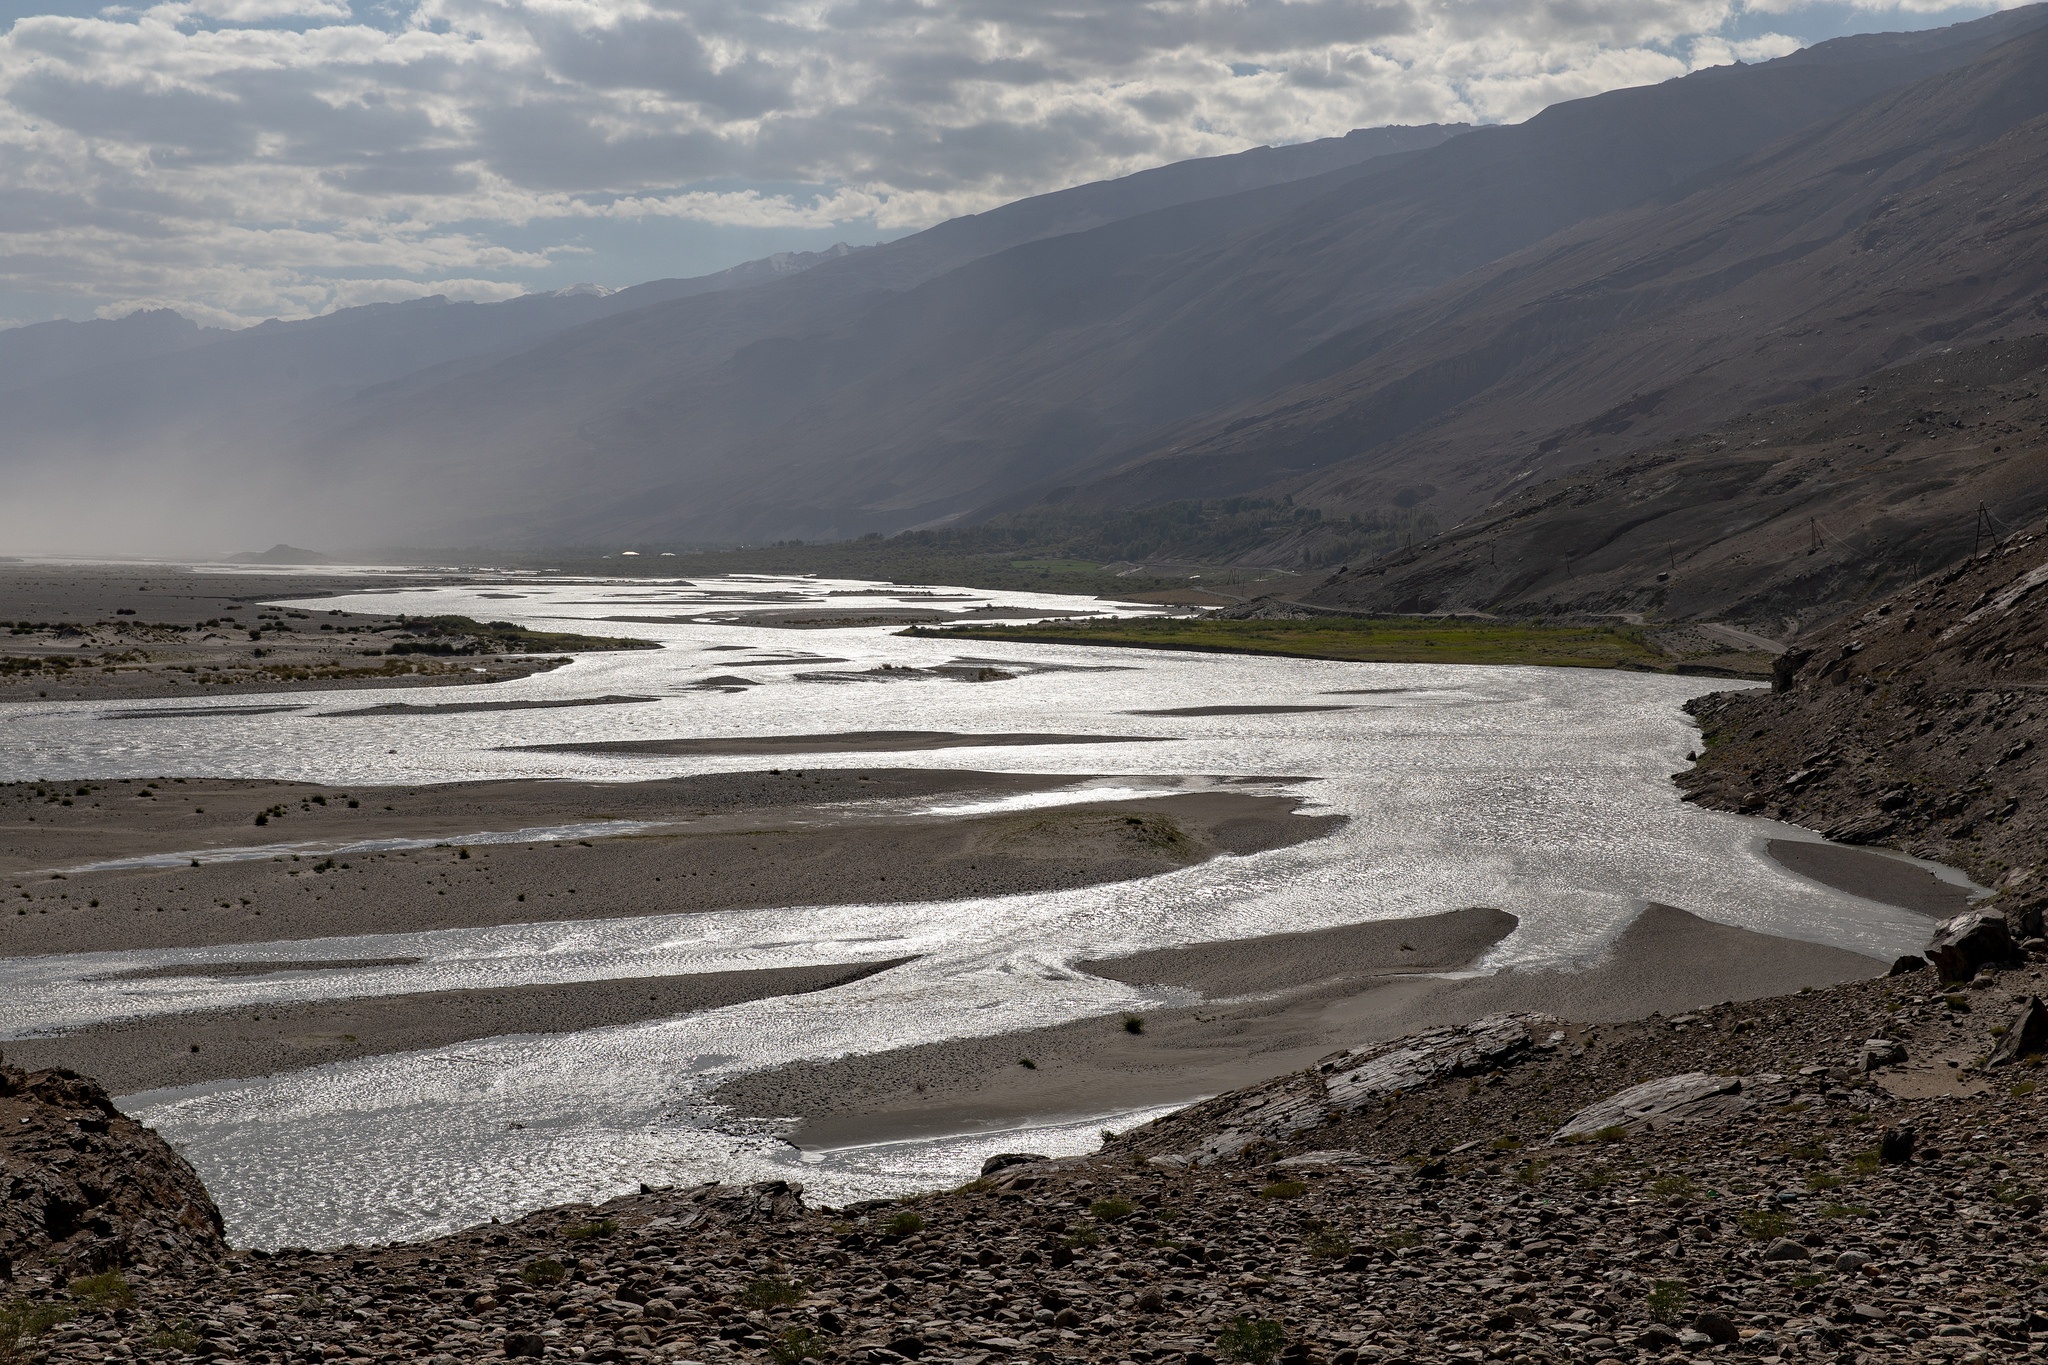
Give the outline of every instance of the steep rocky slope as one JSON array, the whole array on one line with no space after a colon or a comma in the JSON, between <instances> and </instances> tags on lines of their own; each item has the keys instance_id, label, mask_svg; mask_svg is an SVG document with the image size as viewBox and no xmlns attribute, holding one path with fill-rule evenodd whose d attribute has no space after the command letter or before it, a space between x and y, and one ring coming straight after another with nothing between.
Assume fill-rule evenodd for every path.
<instances>
[{"instance_id":1,"label":"steep rocky slope","mask_svg":"<svg viewBox=\"0 0 2048 1365\"><path fill-rule=\"evenodd\" d=\"M1362 613L1479 610L1509 615L1638 613L1663 621L1726 619L1784 638L1965 558L2000 531L2038 523L2048 511L2048 335L1962 348L1884 371L1817 397L1751 413L1698 434L1595 463L1520 491L1435 539L1332 576L1302 597L1311 604Z\"/></svg>"},{"instance_id":2,"label":"steep rocky slope","mask_svg":"<svg viewBox=\"0 0 2048 1365\"><path fill-rule=\"evenodd\" d=\"M2048 620L2040 591L2048 582L2048 538L2022 534L1815 634L1780 659L1777 690L1714 694L1690 703L1707 740L1698 766L1678 779L1693 801L1792 820L1846 842L1888 845L1964 868L1982 883L1999 888L2009 916L2029 918L2048 902L2043 834L2048 827L2048 764L2038 743L2048 712Z\"/></svg>"}]
</instances>

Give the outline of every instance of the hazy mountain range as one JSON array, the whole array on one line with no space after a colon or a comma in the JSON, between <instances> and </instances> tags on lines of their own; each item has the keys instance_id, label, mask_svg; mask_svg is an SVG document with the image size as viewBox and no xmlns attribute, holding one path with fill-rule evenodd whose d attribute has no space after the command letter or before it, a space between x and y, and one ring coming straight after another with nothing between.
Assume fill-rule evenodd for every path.
<instances>
[{"instance_id":1,"label":"hazy mountain range","mask_svg":"<svg viewBox=\"0 0 2048 1365\"><path fill-rule=\"evenodd\" d=\"M2048 8L2037 6L1938 31L1843 38L1786 57L1563 104L1512 127L1393 128L1184 164L1023 201L876 248L758 262L703 279L476 305L426 299L220 333L164 313L0 332L0 469L20 492L0 532L86 517L139 534L174 508L195 534L341 546L438 543L526 546L817 539L970 521L1044 500L1108 507L1250 492L1288 494L1335 512L1424 507L1444 526L1564 468L1673 438L1951 347L2048 329Z\"/></svg>"}]
</instances>

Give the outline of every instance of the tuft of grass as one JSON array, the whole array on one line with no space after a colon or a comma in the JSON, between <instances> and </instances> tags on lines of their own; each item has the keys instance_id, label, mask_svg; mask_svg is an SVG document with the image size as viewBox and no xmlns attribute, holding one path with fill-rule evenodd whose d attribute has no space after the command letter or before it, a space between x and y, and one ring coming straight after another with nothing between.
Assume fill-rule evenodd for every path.
<instances>
[{"instance_id":1,"label":"tuft of grass","mask_svg":"<svg viewBox=\"0 0 2048 1365\"><path fill-rule=\"evenodd\" d=\"M1119 1197L1113 1197L1096 1201L1090 1207L1089 1214L1100 1221L1114 1223L1131 1217L1136 1211L1135 1206L1128 1201Z\"/></svg>"},{"instance_id":2,"label":"tuft of grass","mask_svg":"<svg viewBox=\"0 0 2048 1365\"><path fill-rule=\"evenodd\" d=\"M616 1221L611 1219L600 1219L588 1223L564 1227L561 1231L562 1237L579 1240L608 1237L617 1231L618 1225Z\"/></svg>"},{"instance_id":3,"label":"tuft of grass","mask_svg":"<svg viewBox=\"0 0 2048 1365\"><path fill-rule=\"evenodd\" d=\"M1611 1167L1597 1163L1582 1171L1575 1183L1580 1190L1591 1191L1605 1188L1618 1182L1620 1175Z\"/></svg>"},{"instance_id":4,"label":"tuft of grass","mask_svg":"<svg viewBox=\"0 0 2048 1365\"><path fill-rule=\"evenodd\" d=\"M1070 1250L1085 1249L1099 1247L1103 1240L1099 1231L1091 1225L1081 1224L1073 1227L1062 1239L1062 1245Z\"/></svg>"},{"instance_id":5,"label":"tuft of grass","mask_svg":"<svg viewBox=\"0 0 2048 1365\"><path fill-rule=\"evenodd\" d=\"M1305 1193L1307 1189L1306 1184L1297 1180L1286 1179L1268 1183L1258 1192L1261 1199L1289 1199L1297 1197Z\"/></svg>"},{"instance_id":6,"label":"tuft of grass","mask_svg":"<svg viewBox=\"0 0 2048 1365\"><path fill-rule=\"evenodd\" d=\"M752 1281L743 1289L740 1299L743 1306L756 1311L789 1306L801 1301L806 1292L804 1285L795 1281L771 1277Z\"/></svg>"},{"instance_id":7,"label":"tuft of grass","mask_svg":"<svg viewBox=\"0 0 2048 1365\"><path fill-rule=\"evenodd\" d=\"M1520 1149L1523 1145L1520 1138L1510 1134L1506 1134L1495 1137L1489 1145L1493 1151L1512 1151Z\"/></svg>"},{"instance_id":8,"label":"tuft of grass","mask_svg":"<svg viewBox=\"0 0 2048 1365\"><path fill-rule=\"evenodd\" d=\"M1660 1199L1678 1202L1691 1202L1699 1197L1700 1188L1690 1175L1675 1173L1658 1177L1652 1182L1651 1189L1654 1196Z\"/></svg>"},{"instance_id":9,"label":"tuft of grass","mask_svg":"<svg viewBox=\"0 0 2048 1365\"><path fill-rule=\"evenodd\" d=\"M1806 1175L1806 1184L1809 1191L1820 1192L1839 1188L1845 1183L1841 1177L1829 1172L1816 1171Z\"/></svg>"},{"instance_id":10,"label":"tuft of grass","mask_svg":"<svg viewBox=\"0 0 2048 1365\"><path fill-rule=\"evenodd\" d=\"M1354 1249L1352 1242L1342 1231L1319 1222L1311 1228L1310 1245L1312 1253L1319 1258L1342 1259L1351 1255Z\"/></svg>"},{"instance_id":11,"label":"tuft of grass","mask_svg":"<svg viewBox=\"0 0 2048 1365\"><path fill-rule=\"evenodd\" d=\"M1028 1070L1037 1070L1037 1064L1034 1059L1028 1058L1020 1058L1018 1064L1019 1066Z\"/></svg>"},{"instance_id":12,"label":"tuft of grass","mask_svg":"<svg viewBox=\"0 0 2048 1365\"><path fill-rule=\"evenodd\" d=\"M1419 1230L1411 1226L1390 1228L1381 1235L1381 1244L1389 1250L1397 1250L1419 1246L1422 1240Z\"/></svg>"},{"instance_id":13,"label":"tuft of grass","mask_svg":"<svg viewBox=\"0 0 2048 1365\"><path fill-rule=\"evenodd\" d=\"M1217 1336L1217 1349L1223 1359L1245 1365L1265 1365L1277 1355L1285 1341L1284 1328L1277 1322L1238 1315Z\"/></svg>"},{"instance_id":14,"label":"tuft of grass","mask_svg":"<svg viewBox=\"0 0 2048 1365\"><path fill-rule=\"evenodd\" d=\"M1123 1015L1122 1026L1126 1032L1133 1035L1142 1035L1145 1027L1145 1021L1142 1016L1131 1014Z\"/></svg>"},{"instance_id":15,"label":"tuft of grass","mask_svg":"<svg viewBox=\"0 0 2048 1365\"><path fill-rule=\"evenodd\" d=\"M2010 1087L2008 1093L2015 1098L2020 1098L2035 1092L2038 1088L2038 1084L2032 1080L2021 1080Z\"/></svg>"},{"instance_id":16,"label":"tuft of grass","mask_svg":"<svg viewBox=\"0 0 2048 1365\"><path fill-rule=\"evenodd\" d=\"M114 1308L127 1308L133 1305L135 1297L133 1289L119 1270L110 1270L102 1273L73 1280L69 1286L69 1292L84 1303L90 1311L102 1311Z\"/></svg>"},{"instance_id":17,"label":"tuft of grass","mask_svg":"<svg viewBox=\"0 0 2048 1365\"><path fill-rule=\"evenodd\" d=\"M1626 1141L1630 1135L1623 1125L1610 1125L1594 1131L1591 1136L1594 1141L1602 1143L1616 1143Z\"/></svg>"},{"instance_id":18,"label":"tuft of grass","mask_svg":"<svg viewBox=\"0 0 2048 1365\"><path fill-rule=\"evenodd\" d=\"M154 1350L179 1352L189 1354L196 1352L201 1342L201 1337L189 1319L182 1319L174 1324L161 1326L147 1338L147 1344Z\"/></svg>"},{"instance_id":19,"label":"tuft of grass","mask_svg":"<svg viewBox=\"0 0 2048 1365\"><path fill-rule=\"evenodd\" d=\"M909 1236L922 1231L927 1224L920 1214L909 1210L904 1210L891 1216L884 1225L884 1232L889 1235L902 1237Z\"/></svg>"},{"instance_id":20,"label":"tuft of grass","mask_svg":"<svg viewBox=\"0 0 2048 1365\"><path fill-rule=\"evenodd\" d=\"M1876 1174L1881 1167L1881 1158L1879 1152L1875 1149L1859 1153L1852 1157L1849 1164L1850 1172L1859 1177L1868 1177Z\"/></svg>"},{"instance_id":21,"label":"tuft of grass","mask_svg":"<svg viewBox=\"0 0 2048 1365\"><path fill-rule=\"evenodd\" d=\"M33 1303L26 1300L18 1300L0 1306L0 1361L10 1362L29 1358L25 1348L56 1326L70 1319L72 1314L69 1309L55 1305Z\"/></svg>"},{"instance_id":22,"label":"tuft of grass","mask_svg":"<svg viewBox=\"0 0 2048 1365\"><path fill-rule=\"evenodd\" d=\"M1736 1215L1737 1224L1745 1236L1752 1240L1761 1241L1773 1240L1785 1236L1792 1226L1790 1217L1778 1210L1745 1210Z\"/></svg>"},{"instance_id":23,"label":"tuft of grass","mask_svg":"<svg viewBox=\"0 0 2048 1365\"><path fill-rule=\"evenodd\" d=\"M1544 1173L1553 1162L1554 1158L1533 1158L1517 1167L1513 1176L1517 1182L1530 1187L1540 1184Z\"/></svg>"},{"instance_id":24,"label":"tuft of grass","mask_svg":"<svg viewBox=\"0 0 2048 1365\"><path fill-rule=\"evenodd\" d=\"M805 1360L823 1359L828 1344L822 1335L810 1327L797 1325L786 1328L767 1348L770 1359L778 1365L796 1365Z\"/></svg>"},{"instance_id":25,"label":"tuft of grass","mask_svg":"<svg viewBox=\"0 0 2048 1365\"><path fill-rule=\"evenodd\" d=\"M541 1258L529 1263L520 1270L520 1279L531 1286L550 1286L561 1282L567 1275L566 1268L559 1262L551 1258Z\"/></svg>"},{"instance_id":26,"label":"tuft of grass","mask_svg":"<svg viewBox=\"0 0 2048 1365\"><path fill-rule=\"evenodd\" d=\"M1852 1218L1867 1218L1872 1216L1872 1210L1866 1207L1832 1202L1821 1207L1817 1212L1817 1216L1822 1219L1833 1220Z\"/></svg>"},{"instance_id":27,"label":"tuft of grass","mask_svg":"<svg viewBox=\"0 0 2048 1365\"><path fill-rule=\"evenodd\" d=\"M1682 1320L1690 1300L1689 1292L1683 1282L1674 1280L1657 1280L1647 1296L1646 1309L1653 1320L1669 1325L1675 1325Z\"/></svg>"}]
</instances>

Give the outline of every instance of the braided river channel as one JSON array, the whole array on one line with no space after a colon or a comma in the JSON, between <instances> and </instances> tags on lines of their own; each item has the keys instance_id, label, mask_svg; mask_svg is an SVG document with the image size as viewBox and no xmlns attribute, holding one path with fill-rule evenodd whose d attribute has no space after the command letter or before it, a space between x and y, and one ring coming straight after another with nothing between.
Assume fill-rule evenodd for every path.
<instances>
[{"instance_id":1,"label":"braided river channel","mask_svg":"<svg viewBox=\"0 0 2048 1365\"><path fill-rule=\"evenodd\" d=\"M378 691L376 702L654 697L653 702L320 719L364 694L296 692L267 697L128 703L19 703L0 732L0 778L250 777L361 785L526 777L613 781L768 768L910 767L1071 776L1069 787L923 806L932 816L1223 787L1304 798L1302 813L1348 816L1329 836L1132 881L1057 892L914 904L853 904L648 916L196 948L0 959L0 1041L112 1019L280 1002L910 958L903 965L829 989L587 1032L509 1036L121 1098L195 1163L243 1245L333 1244L417 1237L566 1201L600 1199L650 1184L791 1178L825 1204L959 1183L993 1151L1081 1152L1148 1113L1049 1114L1020 1128L823 1151L798 1151L771 1125L737 1122L707 1098L723 1080L770 1067L1189 1002L1080 972L1073 964L1121 953L1493 906L1520 918L1476 968L1586 965L1649 903L1668 903L1708 920L1887 958L1925 943L1927 919L1796 876L1765 853L1766 841L1813 834L1683 804L1670 780L1699 738L1680 704L1727 681L1604 670L1352 663L901 636L896 625L772 626L749 618L766 609L1095 611L1096 600L793 579L583 581L513 577L286 604L466 616L659 641L660 650L600 653L512 683ZM809 735L875 730L1102 736L1100 743L760 755L545 752L515 746L596 741ZM132 975L191 963L356 959L362 968L262 975ZM995 681L875 681L882 664L925 670L963 662L1009 675ZM477 830L471 841L608 837L631 829ZM701 684L737 674L749 684L719 691Z\"/></svg>"}]
</instances>

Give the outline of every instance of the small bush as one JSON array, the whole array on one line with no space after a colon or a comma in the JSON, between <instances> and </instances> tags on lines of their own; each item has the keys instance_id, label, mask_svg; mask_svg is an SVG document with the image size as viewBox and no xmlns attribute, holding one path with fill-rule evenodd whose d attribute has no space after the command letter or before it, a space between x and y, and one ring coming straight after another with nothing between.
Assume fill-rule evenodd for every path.
<instances>
[{"instance_id":1,"label":"small bush","mask_svg":"<svg viewBox=\"0 0 2048 1365\"><path fill-rule=\"evenodd\" d=\"M1094 1202L1090 1207L1090 1215L1099 1220L1112 1223L1119 1222L1132 1216L1136 1211L1135 1206L1125 1199L1114 1197Z\"/></svg>"},{"instance_id":2,"label":"small bush","mask_svg":"<svg viewBox=\"0 0 2048 1365\"><path fill-rule=\"evenodd\" d=\"M590 1239L608 1237L617 1231L618 1224L615 1220L601 1219L589 1223L564 1227L561 1232L562 1237L572 1239Z\"/></svg>"},{"instance_id":3,"label":"small bush","mask_svg":"<svg viewBox=\"0 0 2048 1365\"><path fill-rule=\"evenodd\" d=\"M1669 1325L1675 1325L1682 1320L1689 1301L1689 1293L1683 1282L1672 1280L1658 1280L1654 1285L1647 1297L1646 1305L1649 1315L1653 1320Z\"/></svg>"},{"instance_id":4,"label":"small bush","mask_svg":"<svg viewBox=\"0 0 2048 1365\"><path fill-rule=\"evenodd\" d=\"M1306 1192L1307 1186L1299 1180L1286 1179L1269 1183L1258 1192L1261 1199L1289 1199L1297 1197Z\"/></svg>"},{"instance_id":5,"label":"small bush","mask_svg":"<svg viewBox=\"0 0 2048 1365\"><path fill-rule=\"evenodd\" d=\"M1651 1187L1653 1195L1660 1199L1678 1202L1690 1202L1699 1196L1699 1185L1688 1175L1676 1173L1659 1177L1653 1181Z\"/></svg>"},{"instance_id":6,"label":"small bush","mask_svg":"<svg viewBox=\"0 0 2048 1365\"><path fill-rule=\"evenodd\" d=\"M1876 1174L1882 1165L1880 1153L1874 1149L1854 1155L1850 1162L1850 1169L1854 1175L1865 1177Z\"/></svg>"},{"instance_id":7,"label":"small bush","mask_svg":"<svg viewBox=\"0 0 2048 1365\"><path fill-rule=\"evenodd\" d=\"M2010 1087L2009 1094L2016 1099L2033 1093L2039 1087L2034 1080L2022 1080Z\"/></svg>"},{"instance_id":8,"label":"small bush","mask_svg":"<svg viewBox=\"0 0 2048 1365\"><path fill-rule=\"evenodd\" d=\"M83 1301L92 1311L131 1307L134 1302L134 1291L118 1270L110 1270L100 1274L73 1280L69 1286L70 1294Z\"/></svg>"},{"instance_id":9,"label":"small bush","mask_svg":"<svg viewBox=\"0 0 2048 1365\"><path fill-rule=\"evenodd\" d=\"M1393 1227L1381 1235L1381 1244L1392 1251L1419 1246L1422 1240L1420 1233L1415 1227Z\"/></svg>"},{"instance_id":10,"label":"small bush","mask_svg":"<svg viewBox=\"0 0 2048 1365\"><path fill-rule=\"evenodd\" d=\"M1957 993L1945 996L1944 1001L1949 1009L1960 1012L1970 1012L1971 1004L1967 995Z\"/></svg>"},{"instance_id":11,"label":"small bush","mask_svg":"<svg viewBox=\"0 0 2048 1365\"><path fill-rule=\"evenodd\" d=\"M827 1344L825 1338L813 1329L803 1326L793 1326L785 1329L768 1347L769 1357L778 1365L798 1365L803 1360L823 1358Z\"/></svg>"},{"instance_id":12,"label":"small bush","mask_svg":"<svg viewBox=\"0 0 2048 1365\"><path fill-rule=\"evenodd\" d=\"M1145 1022L1142 1016L1127 1014L1123 1017L1122 1024L1125 1031L1133 1035L1140 1035L1144 1032Z\"/></svg>"},{"instance_id":13,"label":"small bush","mask_svg":"<svg viewBox=\"0 0 2048 1365\"><path fill-rule=\"evenodd\" d=\"M1074 1226L1062 1239L1061 1244L1069 1250L1087 1249L1099 1247L1103 1240L1099 1231L1093 1226L1083 1224Z\"/></svg>"},{"instance_id":14,"label":"small bush","mask_svg":"<svg viewBox=\"0 0 2048 1365\"><path fill-rule=\"evenodd\" d=\"M884 1225L884 1232L889 1235L901 1237L909 1236L922 1231L926 1225L922 1216L913 1211L905 1210L890 1217Z\"/></svg>"},{"instance_id":15,"label":"small bush","mask_svg":"<svg viewBox=\"0 0 2048 1365\"><path fill-rule=\"evenodd\" d=\"M1604 1165L1594 1165L1584 1169L1575 1182L1580 1190L1591 1191L1605 1188L1618 1182L1620 1175L1611 1167Z\"/></svg>"},{"instance_id":16,"label":"small bush","mask_svg":"<svg viewBox=\"0 0 2048 1365\"><path fill-rule=\"evenodd\" d=\"M533 1286L547 1286L559 1283L567 1276L566 1268L559 1262L550 1258L542 1258L529 1263L520 1272L520 1278L526 1283Z\"/></svg>"},{"instance_id":17,"label":"small bush","mask_svg":"<svg viewBox=\"0 0 2048 1365\"><path fill-rule=\"evenodd\" d=\"M805 1286L798 1282L776 1278L764 1278L749 1283L740 1296L741 1304L748 1309L759 1310L792 1305L800 1301L806 1294Z\"/></svg>"},{"instance_id":18,"label":"small bush","mask_svg":"<svg viewBox=\"0 0 2048 1365\"><path fill-rule=\"evenodd\" d=\"M1817 1192L1840 1188L1845 1183L1840 1176L1827 1172L1812 1172L1807 1175L1806 1183L1809 1190Z\"/></svg>"},{"instance_id":19,"label":"small bush","mask_svg":"<svg viewBox=\"0 0 2048 1365\"><path fill-rule=\"evenodd\" d=\"M1609 1125L1594 1132L1591 1136L1594 1141L1602 1143L1614 1143L1626 1141L1629 1135L1627 1129L1620 1125Z\"/></svg>"},{"instance_id":20,"label":"small bush","mask_svg":"<svg viewBox=\"0 0 2048 1365\"><path fill-rule=\"evenodd\" d=\"M1774 1240L1785 1236L1791 1227L1791 1219L1785 1214L1775 1210L1747 1210L1737 1214L1736 1220L1743 1234L1750 1239L1758 1241Z\"/></svg>"},{"instance_id":21,"label":"small bush","mask_svg":"<svg viewBox=\"0 0 2048 1365\"><path fill-rule=\"evenodd\" d=\"M1534 1158L1523 1163L1515 1169L1514 1178L1518 1183L1528 1186L1540 1185L1544 1173L1553 1162L1553 1158Z\"/></svg>"},{"instance_id":22,"label":"small bush","mask_svg":"<svg viewBox=\"0 0 2048 1365\"><path fill-rule=\"evenodd\" d=\"M1519 1149L1523 1144L1518 1137L1511 1135L1502 1135L1494 1138L1490 1144L1491 1148L1496 1151L1511 1151Z\"/></svg>"},{"instance_id":23,"label":"small bush","mask_svg":"<svg viewBox=\"0 0 2048 1365\"><path fill-rule=\"evenodd\" d=\"M1033 1070L1037 1070L1037 1063L1032 1058L1021 1058L1018 1063L1023 1069Z\"/></svg>"},{"instance_id":24,"label":"small bush","mask_svg":"<svg viewBox=\"0 0 2048 1365\"><path fill-rule=\"evenodd\" d=\"M54 1305L36 1304L21 1299L0 1307L0 1362L27 1358L23 1348L72 1316L70 1310Z\"/></svg>"},{"instance_id":25,"label":"small bush","mask_svg":"<svg viewBox=\"0 0 2048 1365\"><path fill-rule=\"evenodd\" d=\"M1319 1223L1311 1231L1310 1247L1313 1254L1320 1258L1339 1259L1350 1257L1354 1249L1352 1241L1340 1230Z\"/></svg>"},{"instance_id":26,"label":"small bush","mask_svg":"<svg viewBox=\"0 0 2048 1365\"><path fill-rule=\"evenodd\" d=\"M181 1320L174 1324L160 1327L146 1339L151 1350L172 1351L190 1354L196 1351L202 1339L190 1320Z\"/></svg>"},{"instance_id":27,"label":"small bush","mask_svg":"<svg viewBox=\"0 0 2048 1365\"><path fill-rule=\"evenodd\" d=\"M1219 1333L1217 1340L1218 1352L1224 1359L1249 1365L1265 1365L1279 1352L1285 1341L1284 1331L1280 1323L1239 1315Z\"/></svg>"}]
</instances>

